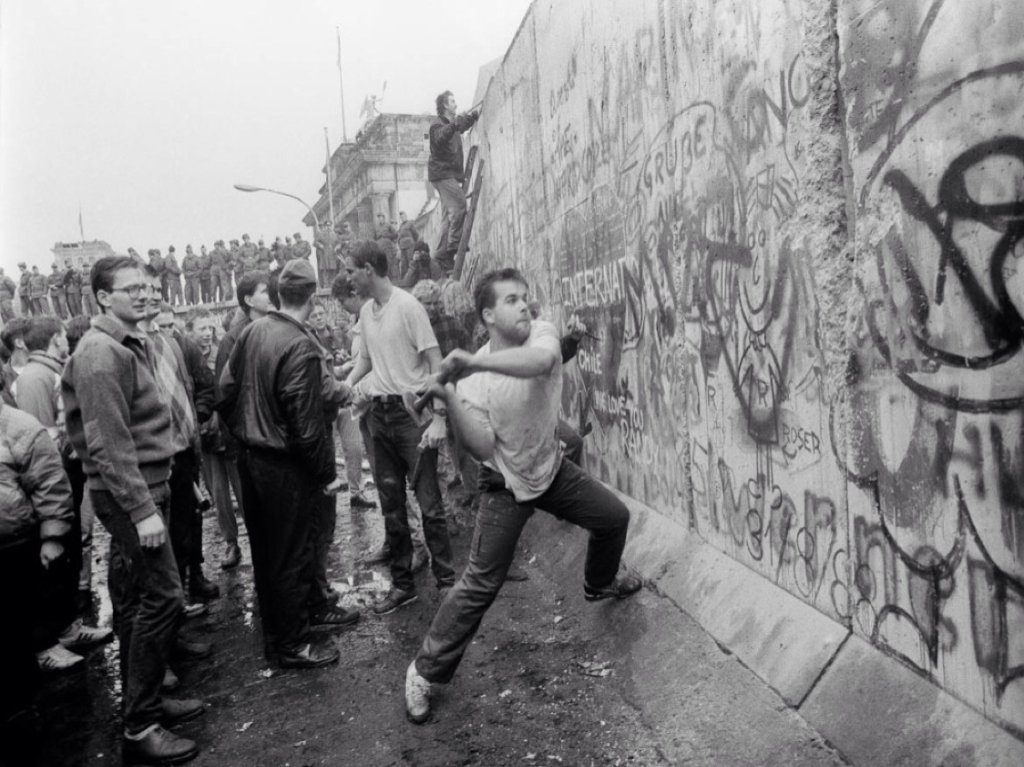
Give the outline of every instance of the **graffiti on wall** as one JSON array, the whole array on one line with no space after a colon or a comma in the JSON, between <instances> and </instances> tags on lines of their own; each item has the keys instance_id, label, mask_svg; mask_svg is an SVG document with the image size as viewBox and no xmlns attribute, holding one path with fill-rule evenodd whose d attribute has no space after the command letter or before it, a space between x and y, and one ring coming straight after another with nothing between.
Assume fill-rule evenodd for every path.
<instances>
[{"instance_id":1,"label":"graffiti on wall","mask_svg":"<svg viewBox=\"0 0 1024 767\"><path fill-rule=\"evenodd\" d=\"M1005 726L1024 732L1024 195L1023 12L1014 3L983 6L965 22L962 3L945 0L887 3L851 0L838 4L844 131L856 290L825 306L815 276L822 274L817 223L800 220L802 202L818 192L806 149L823 128L811 122L812 72L802 40L805 2L679 3L619 0L619 13L595 14L576 3L535 4L487 95L480 139L487 165L472 257L476 270L509 263L523 269L547 316L558 323L577 313L592 332L565 373L563 411L587 436L585 461L593 473L853 630ZM849 314L848 347L846 381L826 378L821 327Z\"/></svg>"},{"instance_id":2,"label":"graffiti on wall","mask_svg":"<svg viewBox=\"0 0 1024 767\"><path fill-rule=\"evenodd\" d=\"M856 34L850 34L845 91L853 94L848 120L854 144L861 311L851 339L846 442L836 453L857 493L851 493L848 614L856 631L992 716L1024 732L1024 339L1022 261L1024 254L1024 118L1019 95L1024 76L1019 18L1001 40L993 25L965 28L956 3L938 1L877 7L853 3ZM957 39L984 40L986 60L954 65Z\"/></svg>"}]
</instances>

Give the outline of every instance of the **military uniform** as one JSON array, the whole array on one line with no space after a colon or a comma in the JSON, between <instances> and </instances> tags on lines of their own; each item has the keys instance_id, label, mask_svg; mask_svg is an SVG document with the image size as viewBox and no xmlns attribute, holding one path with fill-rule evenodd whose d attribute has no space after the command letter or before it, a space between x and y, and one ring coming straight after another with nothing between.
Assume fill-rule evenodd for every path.
<instances>
[{"instance_id":1,"label":"military uniform","mask_svg":"<svg viewBox=\"0 0 1024 767\"><path fill-rule=\"evenodd\" d=\"M74 317L82 315L82 275L70 265L65 270L63 274L63 281L65 289L66 300L68 305L70 316Z\"/></svg>"},{"instance_id":2,"label":"military uniform","mask_svg":"<svg viewBox=\"0 0 1024 767\"><path fill-rule=\"evenodd\" d=\"M63 276L54 265L53 271L47 277L50 301L54 311L60 319L67 319L67 313L66 294L63 282Z\"/></svg>"},{"instance_id":3,"label":"military uniform","mask_svg":"<svg viewBox=\"0 0 1024 767\"><path fill-rule=\"evenodd\" d=\"M212 259L209 253L207 253L205 246L201 246L201 252L198 258L200 267L200 277L201 299L203 303L211 302L213 296Z\"/></svg>"},{"instance_id":4,"label":"military uniform","mask_svg":"<svg viewBox=\"0 0 1024 767\"><path fill-rule=\"evenodd\" d=\"M98 306L92 288L89 268L83 265L80 273L82 276L82 297L83 307L86 314L91 317L98 314Z\"/></svg>"},{"instance_id":5,"label":"military uniform","mask_svg":"<svg viewBox=\"0 0 1024 767\"><path fill-rule=\"evenodd\" d=\"M18 285L8 276L3 273L0 277L0 320L6 322L15 317L14 306L14 298L17 293Z\"/></svg>"},{"instance_id":6,"label":"military uniform","mask_svg":"<svg viewBox=\"0 0 1024 767\"><path fill-rule=\"evenodd\" d=\"M22 270L19 278L18 291L20 302L21 315L27 317L32 314L31 297L31 272L22 265Z\"/></svg>"},{"instance_id":7,"label":"military uniform","mask_svg":"<svg viewBox=\"0 0 1024 767\"><path fill-rule=\"evenodd\" d=\"M223 241L218 241L210 255L210 301L215 302L225 300L228 280L225 274L229 258L229 254L223 245Z\"/></svg>"},{"instance_id":8,"label":"military uniform","mask_svg":"<svg viewBox=\"0 0 1024 767\"><path fill-rule=\"evenodd\" d=\"M181 305L184 303L183 299L181 281L181 275L182 271L177 262L173 251L172 250L164 260L164 273L162 279L162 287L166 297L166 301L173 306Z\"/></svg>"},{"instance_id":9,"label":"military uniform","mask_svg":"<svg viewBox=\"0 0 1024 767\"><path fill-rule=\"evenodd\" d=\"M229 254L230 258L229 268L234 278L234 283L236 288L244 273L244 268L242 252L237 241L232 240L231 249Z\"/></svg>"},{"instance_id":10,"label":"military uniform","mask_svg":"<svg viewBox=\"0 0 1024 767\"><path fill-rule=\"evenodd\" d=\"M310 243L302 239L300 234L296 233L294 243L292 246L292 258L300 258L304 260L308 260L312 252Z\"/></svg>"},{"instance_id":11,"label":"military uniform","mask_svg":"<svg viewBox=\"0 0 1024 767\"><path fill-rule=\"evenodd\" d=\"M34 316L41 316L49 313L46 301L46 297L48 290L48 284L46 276L34 270L30 275L30 291L31 311Z\"/></svg>"},{"instance_id":12,"label":"military uniform","mask_svg":"<svg viewBox=\"0 0 1024 767\"><path fill-rule=\"evenodd\" d=\"M183 258L181 266L185 281L184 294L184 302L188 305L194 305L201 300L200 284L201 272L201 268L199 259L189 246L186 250L186 254Z\"/></svg>"},{"instance_id":13,"label":"military uniform","mask_svg":"<svg viewBox=\"0 0 1024 767\"><path fill-rule=\"evenodd\" d=\"M338 273L338 262L335 251L338 238L332 226L325 226L316 234L314 245L317 255L317 264L320 282L321 286L330 286Z\"/></svg>"},{"instance_id":14,"label":"military uniform","mask_svg":"<svg viewBox=\"0 0 1024 767\"><path fill-rule=\"evenodd\" d=\"M272 258L270 250L265 246L262 239L256 249L256 264L258 269L264 271L270 272L270 265Z\"/></svg>"}]
</instances>

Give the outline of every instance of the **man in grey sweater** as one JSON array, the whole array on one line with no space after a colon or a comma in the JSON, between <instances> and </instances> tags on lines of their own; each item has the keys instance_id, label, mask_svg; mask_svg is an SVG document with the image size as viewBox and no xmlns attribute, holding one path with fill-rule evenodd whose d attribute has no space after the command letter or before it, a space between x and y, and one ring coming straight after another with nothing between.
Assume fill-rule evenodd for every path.
<instances>
[{"instance_id":1,"label":"man in grey sweater","mask_svg":"<svg viewBox=\"0 0 1024 767\"><path fill-rule=\"evenodd\" d=\"M194 741L175 735L163 727L199 716L204 710L202 702L161 699L160 688L183 603L182 585L165 526L170 498L169 484L172 454L171 411L160 391L155 372L155 354L147 337L138 327L144 316L151 287L134 261L118 256L100 259L92 268L90 283L101 312L65 367L62 384L68 438L82 462L94 508L111 537L110 589L120 640L124 730L123 751L126 763L174 764L189 760L199 752Z\"/></svg>"}]
</instances>

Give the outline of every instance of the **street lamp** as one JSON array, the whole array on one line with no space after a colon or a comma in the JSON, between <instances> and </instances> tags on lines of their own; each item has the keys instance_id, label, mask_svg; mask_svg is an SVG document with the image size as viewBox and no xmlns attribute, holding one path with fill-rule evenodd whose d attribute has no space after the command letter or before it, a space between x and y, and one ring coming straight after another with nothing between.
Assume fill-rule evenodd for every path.
<instances>
[{"instance_id":1,"label":"street lamp","mask_svg":"<svg viewBox=\"0 0 1024 767\"><path fill-rule=\"evenodd\" d=\"M266 192L291 198L299 202L307 208L314 219L316 231L320 231L320 224L319 219L312 207L298 196L282 191L245 184L234 184L235 189L242 192Z\"/></svg>"}]
</instances>

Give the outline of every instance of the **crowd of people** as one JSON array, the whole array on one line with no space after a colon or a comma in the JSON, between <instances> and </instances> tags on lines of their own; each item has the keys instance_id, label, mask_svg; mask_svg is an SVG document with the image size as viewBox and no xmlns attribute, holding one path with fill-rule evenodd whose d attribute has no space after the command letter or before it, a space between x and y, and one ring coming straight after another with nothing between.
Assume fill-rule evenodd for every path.
<instances>
[{"instance_id":1,"label":"crowd of people","mask_svg":"<svg viewBox=\"0 0 1024 767\"><path fill-rule=\"evenodd\" d=\"M362 457L367 456L384 518L385 542L367 561L388 564L392 586L371 610L383 617L420 599L413 573L429 566L440 605L420 651L406 673L406 706L411 721L426 721L431 685L450 681L484 614L510 572L517 536L536 505L587 529L591 537L583 585L587 599L622 598L640 589L638 578L617 574L629 515L616 497L578 468L580 437L560 419L561 363L571 358L587 330L575 320L562 340L527 301L525 279L512 269L486 274L472 299L441 262L427 264L441 279L421 278L408 293L392 281L388 253L375 241L354 242L330 290L338 310L332 327L309 260L292 258L278 272L248 271L235 286L236 311L220 322L203 306L191 311L183 327L161 292L161 274L127 256L104 257L93 266L89 281L101 311L93 319L15 318L3 328L3 401L0 405L1 466L0 564L20 589L3 590L10 625L0 657L5 684L4 723L30 707L38 670L49 673L81 661L73 650L108 640L111 632L74 619L75 587L87 592L92 518L98 518L110 536L109 587L120 654L124 757L129 763L168 764L190 759L198 746L169 728L204 714L203 701L166 695L178 684L173 665L210 656L211 647L189 635L187 622L220 593L203 569L203 511L208 487L225 547L219 565L228 570L242 561L235 507L246 525L266 658L286 668L315 669L338 661L338 649L321 632L353 625L361 615L341 605L327 578L327 558L334 536L338 494L347 490L350 509L375 508L362 482ZM438 472L439 451L449 454L454 471L479 480L476 544L459 577ZM335 432L345 458L335 457Z\"/></svg>"},{"instance_id":2,"label":"crowd of people","mask_svg":"<svg viewBox=\"0 0 1024 767\"><path fill-rule=\"evenodd\" d=\"M582 589L586 600L626 598L640 590L641 580L619 569L630 515L619 498L580 468L582 439L560 416L562 365L572 359L587 330L575 317L562 338L529 299L526 279L513 268L488 272L477 281L472 298L452 273L458 243L450 227L435 258L404 215L396 227L379 217L374 239L354 240L346 225L322 228L317 237L319 275L300 236L279 254L248 241L214 245L207 282L190 247L179 269L173 253L101 257L85 279L54 280L90 296L96 312L70 311L64 320L47 313L30 272L27 316L6 318L0 338L0 578L19 587L0 590L7 630L0 632L1 724L5 729L30 716L39 676L81 663L80 651L111 639L111 629L89 626L75 616L89 596L93 518L109 533L108 584L120 659L123 754L126 763L177 764L195 757L199 746L171 729L206 712L204 701L166 694L180 684L174 665L209 657L213 648L189 634L189 624L220 592L204 571L203 512L214 505L223 547L219 566L227 571L243 562L236 508L246 524L265 658L285 668L314 669L339 661L337 644L322 633L357 623L361 613L342 606L327 576L328 553L334 541L338 494L347 491L350 510L373 509L361 467L366 457L384 519L385 544L363 561L388 565L391 587L370 609L384 617L421 599L414 574L429 567L438 608L405 676L406 715L415 724L429 719L432 686L450 681L504 581L518 576L513 562L517 539L536 506L590 532ZM438 470L444 455L458 481L477 487L475 538L466 563L456 563ZM183 324L174 308L179 299L191 304L232 299L238 306L220 321L203 305L189 311ZM450 93L438 96L439 124L446 125L455 105ZM455 143L466 121L451 120L456 127L438 136L450 149ZM318 288L330 283L331 312Z\"/></svg>"}]
</instances>

